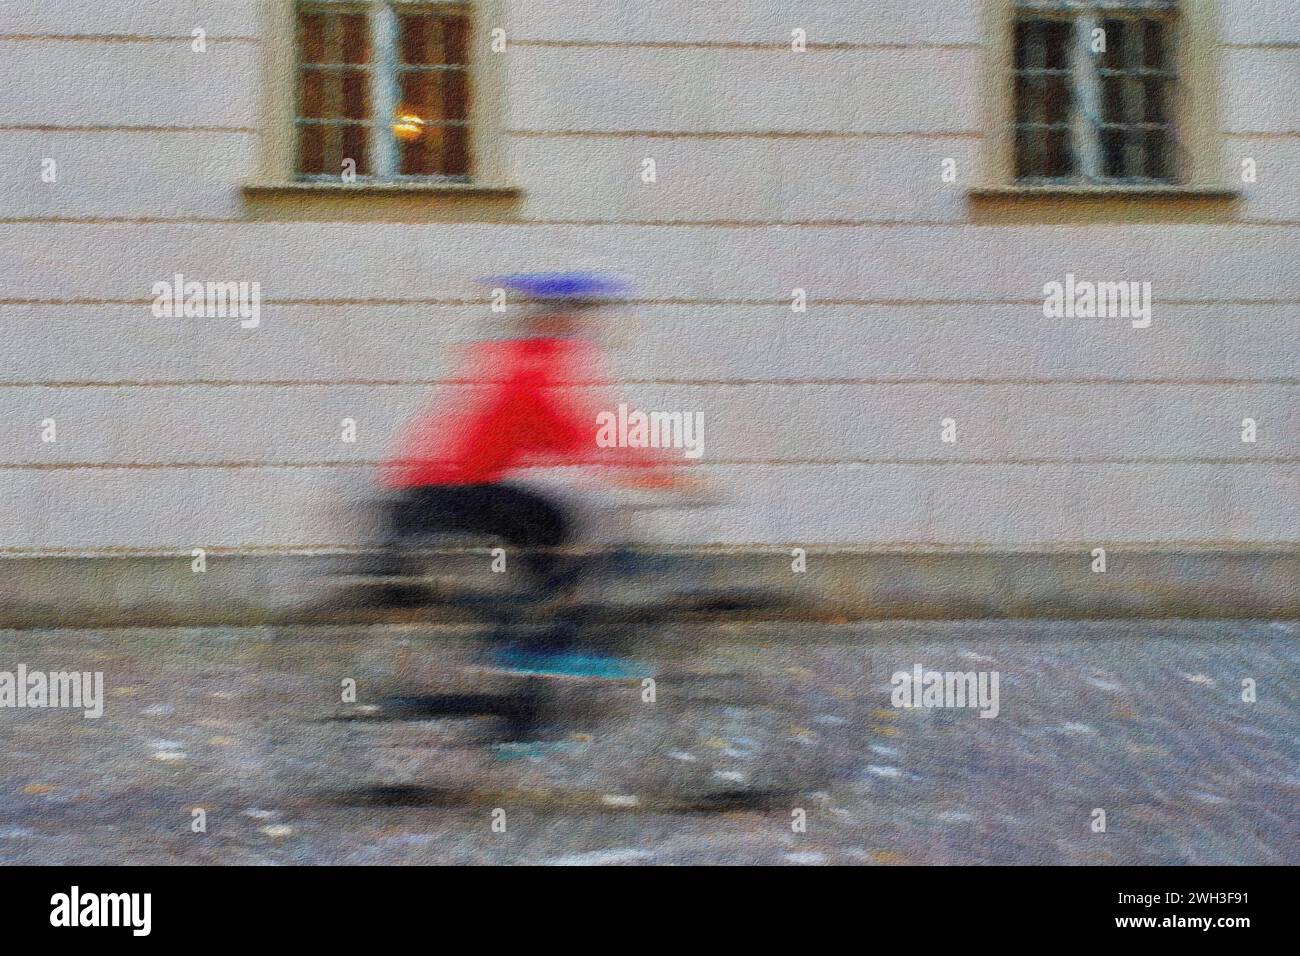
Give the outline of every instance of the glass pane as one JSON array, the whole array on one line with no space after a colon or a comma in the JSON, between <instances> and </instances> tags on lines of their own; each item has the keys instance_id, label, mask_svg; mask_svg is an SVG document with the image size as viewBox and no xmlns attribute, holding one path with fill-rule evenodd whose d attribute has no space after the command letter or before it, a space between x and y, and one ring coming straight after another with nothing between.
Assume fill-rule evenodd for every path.
<instances>
[{"instance_id":1,"label":"glass pane","mask_svg":"<svg viewBox=\"0 0 1300 956\"><path fill-rule=\"evenodd\" d=\"M435 123L443 119L441 89L447 74L440 72L421 72L402 72L399 83L400 95L399 114L411 114L424 124Z\"/></svg>"},{"instance_id":2,"label":"glass pane","mask_svg":"<svg viewBox=\"0 0 1300 956\"><path fill-rule=\"evenodd\" d=\"M1016 121L1022 123L1033 123L1042 122L1043 110L1041 86L1038 77L1018 76L1016 80Z\"/></svg>"},{"instance_id":3,"label":"glass pane","mask_svg":"<svg viewBox=\"0 0 1300 956\"><path fill-rule=\"evenodd\" d=\"M1018 178L1031 178L1043 176L1045 166L1042 155L1042 133L1041 129L1018 127L1016 133L1016 174Z\"/></svg>"},{"instance_id":4,"label":"glass pane","mask_svg":"<svg viewBox=\"0 0 1300 956\"><path fill-rule=\"evenodd\" d=\"M1108 178L1120 178L1124 175L1123 154L1123 131L1118 129L1104 129L1100 131L1102 151L1102 174Z\"/></svg>"},{"instance_id":5,"label":"glass pane","mask_svg":"<svg viewBox=\"0 0 1300 956\"><path fill-rule=\"evenodd\" d=\"M302 11L299 17L299 25L300 63L319 63L324 62L324 55L325 17L321 14Z\"/></svg>"},{"instance_id":6,"label":"glass pane","mask_svg":"<svg viewBox=\"0 0 1300 956\"><path fill-rule=\"evenodd\" d=\"M1105 69L1120 69L1124 67L1123 54L1125 47L1125 21L1117 19L1105 19L1102 25L1104 32L1106 47L1102 57L1101 65Z\"/></svg>"},{"instance_id":7,"label":"glass pane","mask_svg":"<svg viewBox=\"0 0 1300 956\"><path fill-rule=\"evenodd\" d=\"M1125 130L1125 142L1124 157L1125 173L1126 177L1141 178L1147 176L1147 156L1148 144L1146 131L1138 129Z\"/></svg>"},{"instance_id":8,"label":"glass pane","mask_svg":"<svg viewBox=\"0 0 1300 956\"><path fill-rule=\"evenodd\" d=\"M469 75L467 71L454 71L443 75L442 91L443 95L443 112L446 119L467 120L469 115Z\"/></svg>"},{"instance_id":9,"label":"glass pane","mask_svg":"<svg viewBox=\"0 0 1300 956\"><path fill-rule=\"evenodd\" d=\"M1016 63L1017 69L1043 69L1046 65L1045 38L1046 22L1030 20L1018 22Z\"/></svg>"},{"instance_id":10,"label":"glass pane","mask_svg":"<svg viewBox=\"0 0 1300 956\"><path fill-rule=\"evenodd\" d=\"M401 175L420 176L436 175L440 149L441 128L424 129L418 139L399 139L400 163Z\"/></svg>"},{"instance_id":11,"label":"glass pane","mask_svg":"<svg viewBox=\"0 0 1300 956\"><path fill-rule=\"evenodd\" d=\"M1168 88L1168 81L1161 77L1148 77L1142 83L1144 91L1145 122L1163 124L1167 122L1168 114L1167 94Z\"/></svg>"},{"instance_id":12,"label":"glass pane","mask_svg":"<svg viewBox=\"0 0 1300 956\"><path fill-rule=\"evenodd\" d=\"M400 59L403 64L434 64L441 63L441 33L437 17L423 14L408 14L399 17L399 39Z\"/></svg>"},{"instance_id":13,"label":"glass pane","mask_svg":"<svg viewBox=\"0 0 1300 956\"><path fill-rule=\"evenodd\" d=\"M404 141L400 144L401 157L400 170L403 175L422 176L441 175L442 140L445 128L430 128L418 140Z\"/></svg>"},{"instance_id":14,"label":"glass pane","mask_svg":"<svg viewBox=\"0 0 1300 956\"><path fill-rule=\"evenodd\" d=\"M469 172L468 130L463 127L436 127L427 129L419 139L401 142L401 174L414 176L466 176Z\"/></svg>"},{"instance_id":15,"label":"glass pane","mask_svg":"<svg viewBox=\"0 0 1300 956\"><path fill-rule=\"evenodd\" d=\"M1149 19L1143 21L1144 33L1144 66L1153 69L1169 69L1169 65L1164 21Z\"/></svg>"},{"instance_id":16,"label":"glass pane","mask_svg":"<svg viewBox=\"0 0 1300 956\"><path fill-rule=\"evenodd\" d=\"M363 125L349 124L340 128L342 139L341 147L342 151L339 168L328 172L342 172L341 166L342 160L351 159L355 161L357 173L363 175L368 174L370 170L369 157L369 128Z\"/></svg>"},{"instance_id":17,"label":"glass pane","mask_svg":"<svg viewBox=\"0 0 1300 956\"><path fill-rule=\"evenodd\" d=\"M354 71L348 71L340 77L342 92L340 116L355 120L365 120L370 115L369 104L369 73Z\"/></svg>"},{"instance_id":18,"label":"glass pane","mask_svg":"<svg viewBox=\"0 0 1300 956\"><path fill-rule=\"evenodd\" d=\"M1175 171L1175 146L1171 132L1162 128L1147 132L1147 174L1155 179L1173 180Z\"/></svg>"},{"instance_id":19,"label":"glass pane","mask_svg":"<svg viewBox=\"0 0 1300 956\"><path fill-rule=\"evenodd\" d=\"M460 16L444 18L443 34L445 63L465 65L469 63L469 18Z\"/></svg>"},{"instance_id":20,"label":"glass pane","mask_svg":"<svg viewBox=\"0 0 1300 956\"><path fill-rule=\"evenodd\" d=\"M1069 53L1072 31L1072 23L1065 21L1051 21L1046 25L1045 50L1045 66L1050 69L1069 69Z\"/></svg>"},{"instance_id":21,"label":"glass pane","mask_svg":"<svg viewBox=\"0 0 1300 956\"><path fill-rule=\"evenodd\" d=\"M1104 123L1122 123L1126 120L1125 107L1124 88L1128 79L1123 76L1110 75L1102 78L1101 83L1101 118Z\"/></svg>"},{"instance_id":22,"label":"glass pane","mask_svg":"<svg viewBox=\"0 0 1300 956\"><path fill-rule=\"evenodd\" d=\"M1022 70L1029 66L1027 61L1030 42L1030 33L1035 28L1032 22L1021 20L1016 22L1015 49L1014 65L1016 70Z\"/></svg>"},{"instance_id":23,"label":"glass pane","mask_svg":"<svg viewBox=\"0 0 1300 956\"><path fill-rule=\"evenodd\" d=\"M1069 129L1051 129L1046 132L1045 163L1046 175L1053 178L1068 177L1075 171Z\"/></svg>"},{"instance_id":24,"label":"glass pane","mask_svg":"<svg viewBox=\"0 0 1300 956\"><path fill-rule=\"evenodd\" d=\"M371 58L370 35L364 14L352 14L339 17L340 22L339 27L341 35L341 62L351 64L368 64Z\"/></svg>"},{"instance_id":25,"label":"glass pane","mask_svg":"<svg viewBox=\"0 0 1300 956\"><path fill-rule=\"evenodd\" d=\"M308 175L318 175L325 172L324 161L324 127L318 126L304 126L299 128L299 145L298 168L300 173Z\"/></svg>"},{"instance_id":26,"label":"glass pane","mask_svg":"<svg viewBox=\"0 0 1300 956\"><path fill-rule=\"evenodd\" d=\"M299 101L298 111L300 117L313 118L322 118L326 115L325 110L325 96L324 85L327 79L322 72L310 70L302 70L300 74Z\"/></svg>"},{"instance_id":27,"label":"glass pane","mask_svg":"<svg viewBox=\"0 0 1300 956\"><path fill-rule=\"evenodd\" d=\"M407 13L399 18L401 63L409 65L463 65L468 63L468 18L454 14L420 13Z\"/></svg>"},{"instance_id":28,"label":"glass pane","mask_svg":"<svg viewBox=\"0 0 1300 956\"><path fill-rule=\"evenodd\" d=\"M443 173L452 176L468 176L470 172L470 158L469 129L465 127L449 127L444 130L443 151Z\"/></svg>"},{"instance_id":29,"label":"glass pane","mask_svg":"<svg viewBox=\"0 0 1300 956\"><path fill-rule=\"evenodd\" d=\"M1066 76L1050 75L1043 78L1044 102L1045 109L1044 121L1050 123L1066 123L1070 120L1072 95L1070 78Z\"/></svg>"}]
</instances>

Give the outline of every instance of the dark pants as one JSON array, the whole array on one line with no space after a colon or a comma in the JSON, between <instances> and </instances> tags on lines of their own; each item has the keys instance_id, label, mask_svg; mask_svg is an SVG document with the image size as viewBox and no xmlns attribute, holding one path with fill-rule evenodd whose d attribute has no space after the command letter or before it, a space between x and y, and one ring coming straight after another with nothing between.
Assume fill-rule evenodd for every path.
<instances>
[{"instance_id":1,"label":"dark pants","mask_svg":"<svg viewBox=\"0 0 1300 956\"><path fill-rule=\"evenodd\" d=\"M506 484L428 486L408 490L388 507L384 536L386 573L400 574L412 539L425 535L453 535L501 542L507 549L507 559L526 572L533 595L545 599L565 590L576 578L575 566L554 550L569 543L574 522L560 504L536 492ZM542 627L526 638L521 637L510 613L498 620L484 651L489 656L507 646L528 653L557 653L572 649L576 636L576 623L565 619L528 622ZM530 677L508 696L503 733L506 740L534 740L545 713L546 682Z\"/></svg>"},{"instance_id":2,"label":"dark pants","mask_svg":"<svg viewBox=\"0 0 1300 956\"><path fill-rule=\"evenodd\" d=\"M390 506L386 520L385 543L391 561L398 561L413 537L434 534L462 535L501 541L508 549L507 560L519 562L529 576L533 589L548 596L564 583L563 558L554 550L569 542L573 522L558 503L538 493L507 484L427 486L408 490Z\"/></svg>"}]
</instances>

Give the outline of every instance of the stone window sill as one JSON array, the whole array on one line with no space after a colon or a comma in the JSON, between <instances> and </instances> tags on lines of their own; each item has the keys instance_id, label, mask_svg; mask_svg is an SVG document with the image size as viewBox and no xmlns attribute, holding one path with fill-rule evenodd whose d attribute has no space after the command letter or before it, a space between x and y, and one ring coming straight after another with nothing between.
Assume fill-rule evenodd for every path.
<instances>
[{"instance_id":1,"label":"stone window sill","mask_svg":"<svg viewBox=\"0 0 1300 956\"><path fill-rule=\"evenodd\" d=\"M1112 196L1127 198L1158 198L1167 197L1173 199L1197 198L1215 200L1229 200L1238 197L1238 191L1222 186L1201 186L1146 184L1086 185L1050 185L1017 185L976 187L968 191L969 197L978 200L1009 198L1030 198L1045 197L1066 199L1071 198L1098 199Z\"/></svg>"},{"instance_id":2,"label":"stone window sill","mask_svg":"<svg viewBox=\"0 0 1300 956\"><path fill-rule=\"evenodd\" d=\"M407 194L426 195L512 197L522 192L521 187L504 183L475 182L363 181L348 183L328 181L285 181L281 182L250 182L243 185L243 192L251 198L305 195L339 196L348 194L373 195Z\"/></svg>"},{"instance_id":3,"label":"stone window sill","mask_svg":"<svg viewBox=\"0 0 1300 956\"><path fill-rule=\"evenodd\" d=\"M1100 223L1146 224L1161 223L1207 224L1232 222L1239 216L1242 196L1239 191L1220 185L1018 185L975 187L967 192L971 221L983 224L1043 224L1050 225Z\"/></svg>"},{"instance_id":4,"label":"stone window sill","mask_svg":"<svg viewBox=\"0 0 1300 956\"><path fill-rule=\"evenodd\" d=\"M422 222L437 223L509 221L517 216L524 190L516 185L498 182L360 181L348 184L331 181L254 181L242 185L244 204L249 215L258 220L291 221Z\"/></svg>"}]
</instances>

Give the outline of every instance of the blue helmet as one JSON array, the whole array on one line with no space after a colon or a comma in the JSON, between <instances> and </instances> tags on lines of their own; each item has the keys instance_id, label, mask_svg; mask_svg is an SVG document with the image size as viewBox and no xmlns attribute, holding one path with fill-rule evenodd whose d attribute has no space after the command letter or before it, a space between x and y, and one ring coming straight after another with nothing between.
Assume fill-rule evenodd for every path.
<instances>
[{"instance_id":1,"label":"blue helmet","mask_svg":"<svg viewBox=\"0 0 1300 956\"><path fill-rule=\"evenodd\" d=\"M500 287L529 299L541 301L590 301L616 298L630 290L628 284L615 276L591 272L556 272L516 274L483 278L482 282Z\"/></svg>"}]
</instances>

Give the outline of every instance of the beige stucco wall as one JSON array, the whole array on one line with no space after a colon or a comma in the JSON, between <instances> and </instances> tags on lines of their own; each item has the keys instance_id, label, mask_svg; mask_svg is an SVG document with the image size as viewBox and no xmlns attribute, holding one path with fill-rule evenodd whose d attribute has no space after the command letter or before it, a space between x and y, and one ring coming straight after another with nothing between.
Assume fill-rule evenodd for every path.
<instances>
[{"instance_id":1,"label":"beige stucco wall","mask_svg":"<svg viewBox=\"0 0 1300 956\"><path fill-rule=\"evenodd\" d=\"M506 157L521 198L504 213L437 196L412 199L412 214L453 221L286 221L249 205L240 189L258 162L261 20L256 0L146 0L98 4L18 1L0 8L0 168L0 552L320 547L356 540L354 501L401 421L448 369L449 346L492 328L477 276L534 269L602 267L630 276L642 301L621 312L618 361L633 404L705 414L705 469L731 491L731 505L688 517L660 515L648 533L681 543L1070 548L1103 544L1295 546L1300 527L1300 2L1221 0L1223 178L1252 156L1259 175L1235 203L1150 204L1080 217L1070 209L973 209L967 198L983 137L979 4L954 0L723 3L507 0ZM1042 285L1065 276L1153 283L1153 326L1134 330L1126 320L1043 319ZM261 282L261 327L214 319L154 319L151 285L180 271L189 278ZM812 48L790 52L791 28L805 27ZM957 420L957 445L939 442L941 419ZM44 157L59 161L58 183L39 181ZM343 417L358 421L357 443L338 441ZM208 52L191 52L190 29L208 30ZM1244 417L1259 421L1258 442L1239 440ZM791 289L807 289L809 310L791 312ZM943 158L957 159L958 182L941 182ZM643 158L655 158L658 183L640 181ZM39 440L45 418L57 420L58 443Z\"/></svg>"}]
</instances>

